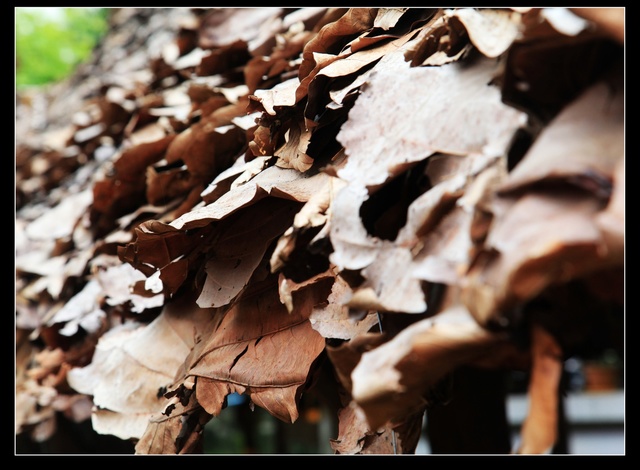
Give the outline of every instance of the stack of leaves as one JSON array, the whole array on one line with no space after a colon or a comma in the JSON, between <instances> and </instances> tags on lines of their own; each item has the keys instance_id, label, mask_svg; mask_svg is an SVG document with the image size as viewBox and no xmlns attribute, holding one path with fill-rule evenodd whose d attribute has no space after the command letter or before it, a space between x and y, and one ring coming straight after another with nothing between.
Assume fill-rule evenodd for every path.
<instances>
[{"instance_id":1,"label":"stack of leaves","mask_svg":"<svg viewBox=\"0 0 640 470\"><path fill-rule=\"evenodd\" d=\"M269 8L115 10L92 72L78 78L40 112L36 96L19 101L18 118L28 130L18 131L16 180L16 431L43 441L56 432L56 419L90 420L96 432L134 441L137 454L200 452L204 425L225 410L229 394L238 393L287 424L299 419L301 397L316 386L320 368L331 368L340 400L338 434L331 444L336 453L415 453L424 412L447 398L441 386L460 366L529 371L531 406L516 453L547 453L556 440L558 390L564 360L609 340L620 345L624 298L624 38L617 11L552 8ZM146 31L129 27L136 15L145 17Z\"/></svg>"}]
</instances>

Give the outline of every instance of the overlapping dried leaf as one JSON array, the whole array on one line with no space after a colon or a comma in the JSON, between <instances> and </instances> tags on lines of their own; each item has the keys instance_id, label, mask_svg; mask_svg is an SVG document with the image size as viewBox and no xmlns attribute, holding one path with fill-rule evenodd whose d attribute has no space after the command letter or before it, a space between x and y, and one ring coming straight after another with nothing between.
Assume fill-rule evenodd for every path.
<instances>
[{"instance_id":1,"label":"overlapping dried leaf","mask_svg":"<svg viewBox=\"0 0 640 470\"><path fill-rule=\"evenodd\" d=\"M334 450L338 453L414 453L425 409L440 399L445 378L460 365L532 369L532 409L523 433L521 452L544 452L553 444L555 407L546 398L558 388L557 377L544 376L544 363L579 352L590 328L573 329L575 322L598 321L580 317L585 299L608 313L623 308L624 236L624 93L621 63L624 35L590 11L560 9L423 8L216 8L206 9L113 10L112 29L92 67L97 73L76 76L41 114L42 95L21 96L18 107L16 252L17 340L16 430L42 442L55 433L55 409L78 421L88 419L88 396L93 400L92 423L97 432L134 440L137 453L192 453L202 449L202 427L224 410L228 394L238 392L286 423L297 420L301 396L314 386L315 375L325 355L336 374L335 392L342 398ZM524 327L532 333L523 344L514 333ZM129 27L146 17L149 31ZM605 278L609 289L594 288Z\"/></svg>"}]
</instances>

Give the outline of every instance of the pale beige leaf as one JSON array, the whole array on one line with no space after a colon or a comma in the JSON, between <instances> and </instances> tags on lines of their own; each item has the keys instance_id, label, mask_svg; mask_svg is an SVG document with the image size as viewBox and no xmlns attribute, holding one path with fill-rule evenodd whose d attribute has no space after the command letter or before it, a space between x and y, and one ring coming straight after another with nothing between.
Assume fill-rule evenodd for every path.
<instances>
[{"instance_id":1,"label":"pale beige leaf","mask_svg":"<svg viewBox=\"0 0 640 470\"><path fill-rule=\"evenodd\" d=\"M379 8L377 12L376 17L374 21L374 27L381 28L387 30L393 27L407 10L407 8Z\"/></svg>"},{"instance_id":2,"label":"pale beige leaf","mask_svg":"<svg viewBox=\"0 0 640 470\"><path fill-rule=\"evenodd\" d=\"M460 20L466 29L472 43L486 56L492 58L497 57L506 51L514 40L518 37L520 22L520 14L509 9L467 8L459 8L454 10L445 10L446 15L453 16Z\"/></svg>"},{"instance_id":3,"label":"pale beige leaf","mask_svg":"<svg viewBox=\"0 0 640 470\"><path fill-rule=\"evenodd\" d=\"M372 312L367 313L363 318L355 318L349 315L349 309L346 305L353 294L350 287L340 276L336 276L329 296L326 303L314 307L309 320L314 330L318 331L323 337L349 340L358 335L366 333L375 325L379 322L378 316Z\"/></svg>"},{"instance_id":4,"label":"pale beige leaf","mask_svg":"<svg viewBox=\"0 0 640 470\"><path fill-rule=\"evenodd\" d=\"M459 194L462 188L460 183L455 182L453 178L439 184L427 192L410 206L408 223L401 231L398 237L398 244L405 240L403 234L412 232L406 230L414 219L421 225L413 225L414 235L422 234L418 245L414 250L415 254L412 267L413 275L418 279L458 286L461 278L468 269L476 253L476 247L473 240L474 220L479 205L487 204L487 199L491 198L497 185L505 178L506 169L499 164L500 160L496 160L472 179L465 178L464 194L455 203L454 207L444 214L435 227L429 219L435 214L442 213L440 206L446 205ZM433 202L425 196L435 196L440 188L443 192L441 198ZM456 178L464 176L466 172L461 168ZM437 205L430 207L425 203ZM466 161L473 160L467 157Z\"/></svg>"},{"instance_id":5,"label":"pale beige leaf","mask_svg":"<svg viewBox=\"0 0 640 470\"><path fill-rule=\"evenodd\" d=\"M465 272L471 260L473 245L470 236L472 217L470 213L457 206L451 212L444 216L438 225L422 239L423 247L413 260L412 277L432 282L444 283L450 285L458 285L461 274Z\"/></svg>"},{"instance_id":6,"label":"pale beige leaf","mask_svg":"<svg viewBox=\"0 0 640 470\"><path fill-rule=\"evenodd\" d=\"M358 269L371 264L381 241L368 235L359 218L360 205L368 198L368 191L363 186L375 186L384 183L390 177L404 170L413 162L423 159L436 152L450 153L459 155L478 154L494 157L504 153L509 140L517 128L524 123L525 115L501 103L499 89L487 85L495 71L495 62L486 59L464 69L454 64L432 68L407 68L401 75L406 82L398 83L398 69L403 70L403 62L390 61L394 68L380 67L350 112L349 119L341 128L337 138L345 145L348 161L338 172L339 177L348 181L350 185L338 194L333 204L331 224L331 237L334 250L330 260L340 268ZM392 93L378 91L378 87L385 87L389 79L397 84ZM467 123L470 130L462 134L458 130L461 123ZM414 117L409 123L402 117L405 113ZM450 103L462 103L459 108Z\"/></svg>"},{"instance_id":7,"label":"pale beige leaf","mask_svg":"<svg viewBox=\"0 0 640 470\"><path fill-rule=\"evenodd\" d=\"M503 104L497 87L488 85L497 71L497 63L487 58L463 67L457 63L434 67L409 68L407 63L392 61L393 67L377 69L349 114L349 118L336 137L344 145L349 158L346 165L337 173L340 178L370 186L382 183L400 167L412 161L421 160L435 152L465 155L473 153L484 153L488 155L503 155L515 131L527 121L525 114ZM393 92L389 93L388 82L394 82Z\"/></svg>"},{"instance_id":8,"label":"pale beige leaf","mask_svg":"<svg viewBox=\"0 0 640 470\"><path fill-rule=\"evenodd\" d=\"M41 216L29 224L26 228L26 233L29 238L34 239L57 239L71 236L76 225L91 204L93 199L93 194L90 188L83 191L71 194L54 207L50 209Z\"/></svg>"},{"instance_id":9,"label":"pale beige leaf","mask_svg":"<svg viewBox=\"0 0 640 470\"><path fill-rule=\"evenodd\" d=\"M361 271L366 280L361 287L365 289L370 287L375 294L378 304L370 307L371 310L390 311L398 311L410 313L420 313L425 311L427 307L421 285L410 268L413 256L410 251L405 248L395 246L385 241L377 254L375 261Z\"/></svg>"},{"instance_id":10,"label":"pale beige leaf","mask_svg":"<svg viewBox=\"0 0 640 470\"><path fill-rule=\"evenodd\" d=\"M272 196L303 202L307 202L323 188L327 181L327 175L323 173L309 174L303 174L297 171L289 169L281 169L277 167L271 167L269 171L265 171L258 175L254 180Z\"/></svg>"},{"instance_id":11,"label":"pale beige leaf","mask_svg":"<svg viewBox=\"0 0 640 470\"><path fill-rule=\"evenodd\" d=\"M235 187L247 182L267 167L267 163L271 156L266 157L257 157L250 161L246 162L240 158L235 161L229 168L219 173L201 194L203 201L207 204L211 204L223 194L227 192L232 186Z\"/></svg>"},{"instance_id":12,"label":"pale beige leaf","mask_svg":"<svg viewBox=\"0 0 640 470\"><path fill-rule=\"evenodd\" d=\"M428 405L425 401L425 394L441 380L446 374L463 364L475 360L505 339L480 327L466 309L459 305L454 305L432 317L411 324L390 340L375 349L364 353L360 361L351 374L353 384L352 396L365 415L371 428L376 429L391 420L401 420Z\"/></svg>"},{"instance_id":13,"label":"pale beige leaf","mask_svg":"<svg viewBox=\"0 0 640 470\"><path fill-rule=\"evenodd\" d=\"M233 187L210 204L198 206L187 213L171 222L171 226L180 229L196 227L206 225L211 221L220 220L257 201L271 194L305 202L313 194L315 187L310 181L320 183L323 176L311 176L302 174L296 170L280 168L276 166L271 166L259 172L252 178L246 182Z\"/></svg>"},{"instance_id":14,"label":"pale beige leaf","mask_svg":"<svg viewBox=\"0 0 640 470\"><path fill-rule=\"evenodd\" d=\"M624 118L625 100L623 87L613 88L604 82L599 82L586 90L583 94L561 111L559 115L545 127L524 157L509 175L506 181L499 189L502 191L513 190L543 179L567 179L573 177L598 178L611 179L616 163L624 158L624 140L625 124Z\"/></svg>"},{"instance_id":15,"label":"pale beige leaf","mask_svg":"<svg viewBox=\"0 0 640 470\"><path fill-rule=\"evenodd\" d=\"M196 225L203 225L206 221L219 220L260 199L266 196L266 192L256 184L252 182L249 182L241 186L237 190L226 192L212 204L197 207L171 222L170 225L178 229L186 228Z\"/></svg>"},{"instance_id":16,"label":"pale beige leaf","mask_svg":"<svg viewBox=\"0 0 640 470\"><path fill-rule=\"evenodd\" d=\"M135 323L126 323L111 329L100 338L92 362L87 367L72 369L67 375L70 386L79 392L93 396L94 403L99 409L108 411L95 420L93 425L105 424L105 429L97 427L95 431L113 434L123 439L140 438L150 417L162 407L160 389L172 383L175 375L193 346L198 330L211 319L210 311L197 308L191 299L167 304L162 314L147 326ZM110 413L118 413L118 418Z\"/></svg>"},{"instance_id":17,"label":"pale beige leaf","mask_svg":"<svg viewBox=\"0 0 640 470\"><path fill-rule=\"evenodd\" d=\"M368 192L366 188L357 184L350 184L339 191L333 201L330 219L330 236L334 250L330 255L330 261L341 269L360 269L370 264L375 258L382 240L376 237L369 236L363 224L359 213L361 205L368 199Z\"/></svg>"},{"instance_id":18,"label":"pale beige leaf","mask_svg":"<svg viewBox=\"0 0 640 470\"><path fill-rule=\"evenodd\" d=\"M165 301L163 294L159 294L149 297L144 297L133 292L132 286L138 282L146 280L146 277L139 271L135 269L129 264L119 264L108 268L98 270L96 274L96 278L100 285L107 304L113 306L122 305L130 301L131 305L131 311L135 313L140 313L147 309L159 307L163 305Z\"/></svg>"},{"instance_id":19,"label":"pale beige leaf","mask_svg":"<svg viewBox=\"0 0 640 470\"><path fill-rule=\"evenodd\" d=\"M67 336L73 336L81 326L86 331L93 334L99 330L106 315L100 307L100 303L102 299L102 292L100 284L96 281L92 280L77 294L70 299L57 311L53 317L48 323L52 325L59 323L64 323L60 330L60 334Z\"/></svg>"},{"instance_id":20,"label":"pale beige leaf","mask_svg":"<svg viewBox=\"0 0 640 470\"><path fill-rule=\"evenodd\" d=\"M550 8L542 8L540 14L544 18L551 24L554 29L563 34L570 36L575 36L585 30L589 27L589 22L583 18L577 15L568 8L558 7L554 7Z\"/></svg>"},{"instance_id":21,"label":"pale beige leaf","mask_svg":"<svg viewBox=\"0 0 640 470\"><path fill-rule=\"evenodd\" d=\"M202 23L200 40L203 48L214 48L231 44L237 41L243 41L248 42L257 40L265 27L271 36L273 33L271 23L273 19L279 18L283 12L281 8L217 8L211 10Z\"/></svg>"},{"instance_id":22,"label":"pale beige leaf","mask_svg":"<svg viewBox=\"0 0 640 470\"><path fill-rule=\"evenodd\" d=\"M283 82L279 83L270 89L261 90L263 89L255 90L254 94L258 99L268 114L275 116L276 112L274 108L291 107L295 105L297 101L296 96L296 90L301 83L297 76Z\"/></svg>"}]
</instances>

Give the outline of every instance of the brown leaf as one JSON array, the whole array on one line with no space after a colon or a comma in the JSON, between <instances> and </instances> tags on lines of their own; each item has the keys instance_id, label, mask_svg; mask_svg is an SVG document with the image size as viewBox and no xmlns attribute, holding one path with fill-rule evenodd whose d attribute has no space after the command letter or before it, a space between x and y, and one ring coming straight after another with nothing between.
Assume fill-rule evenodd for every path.
<instances>
[{"instance_id":1,"label":"brown leaf","mask_svg":"<svg viewBox=\"0 0 640 470\"><path fill-rule=\"evenodd\" d=\"M241 290L250 276L253 268L261 258L270 240L281 235L290 224L299 206L295 201L306 201L310 196L315 184L306 184L309 180L313 182L322 180L323 176L309 177L292 170L284 170L270 166L248 182L240 184L210 204L196 208L176 219L169 225L155 221L142 224L136 228L137 237L135 242L120 250L122 258L149 276L159 269L163 292L168 295L176 291L184 281L189 271L196 268L206 260L198 257L204 253L210 253L209 257L220 258L226 266L212 261L208 269L213 277L202 300L203 304L227 302ZM251 252L253 261L235 273L241 275L223 292L219 277L233 272L239 259ZM256 245L252 239L244 238L248 231L265 230L270 227L262 245ZM229 243L235 238L242 246L236 252L227 248L216 254L215 243ZM266 225L254 227L256 218L263 220ZM279 213L280 217L270 218L272 211ZM276 198L266 198L271 193ZM221 298L215 298L219 291ZM240 214L231 216L242 209ZM230 222L221 220L230 218ZM260 238L256 232L256 239Z\"/></svg>"},{"instance_id":2,"label":"brown leaf","mask_svg":"<svg viewBox=\"0 0 640 470\"><path fill-rule=\"evenodd\" d=\"M609 66L617 60L622 62L622 47L604 37L602 32L594 31L587 22L561 8L537 9L522 15L523 28L520 38L512 44L506 54L507 65L501 78L503 102L528 111L531 115L546 123L596 81ZM570 16L567 34L557 31L558 23L553 24L548 20L554 11L561 16ZM574 28L576 18L578 22L577 28Z\"/></svg>"},{"instance_id":3,"label":"brown leaf","mask_svg":"<svg viewBox=\"0 0 640 470\"><path fill-rule=\"evenodd\" d=\"M353 402L339 411L339 431L338 438L331 441L331 446L337 454L383 454L387 455L400 454L414 454L421 433L423 414L419 413L411 417L402 425L394 427L386 426L375 431L370 430L363 416Z\"/></svg>"},{"instance_id":4,"label":"brown leaf","mask_svg":"<svg viewBox=\"0 0 640 470\"><path fill-rule=\"evenodd\" d=\"M192 176L206 180L213 178L216 174L230 166L232 160L246 142L244 141L245 133L234 125L227 127L231 121L226 114L231 112L233 118L239 115L244 106L233 104L215 111L212 115L195 124L176 136L167 149L165 158L170 164L182 160Z\"/></svg>"},{"instance_id":5,"label":"brown leaf","mask_svg":"<svg viewBox=\"0 0 640 470\"><path fill-rule=\"evenodd\" d=\"M572 12L594 23L601 29L621 44L624 45L625 35L625 12L623 8L616 7L612 8L569 8Z\"/></svg>"},{"instance_id":6,"label":"brown leaf","mask_svg":"<svg viewBox=\"0 0 640 470\"><path fill-rule=\"evenodd\" d=\"M486 243L488 250L475 260L463 282L463 296L465 304L481 324L497 321L501 311L511 308L536 296L545 288L553 283L566 282L609 265L615 260L608 260L603 238L593 220L601 208L601 203L574 191L563 190L549 191L531 191L516 201L510 201L507 209L496 217Z\"/></svg>"},{"instance_id":7,"label":"brown leaf","mask_svg":"<svg viewBox=\"0 0 640 470\"><path fill-rule=\"evenodd\" d=\"M211 419L210 415L200 408L192 408L169 418L163 416L151 419L142 437L137 443L135 449L136 454L200 454L203 450L202 445L204 425Z\"/></svg>"},{"instance_id":8,"label":"brown leaf","mask_svg":"<svg viewBox=\"0 0 640 470\"><path fill-rule=\"evenodd\" d=\"M411 324L387 342L371 351L364 353L360 361L351 374L353 383L352 394L355 401L363 411L371 428L377 429L389 422L401 422L410 415L426 408L430 403L429 394L446 375L461 365L476 360L481 356L490 352L492 347L505 342L505 337L488 331L479 326L462 305L454 305L431 317Z\"/></svg>"},{"instance_id":9,"label":"brown leaf","mask_svg":"<svg viewBox=\"0 0 640 470\"><path fill-rule=\"evenodd\" d=\"M302 55L303 60L299 70L299 77L302 83L315 67L317 63L316 58L316 53L326 53L340 48L341 43L353 35L367 30L373 26L377 9L357 8L351 8L339 18L321 28L316 36L309 41L305 46Z\"/></svg>"},{"instance_id":10,"label":"brown leaf","mask_svg":"<svg viewBox=\"0 0 640 470\"><path fill-rule=\"evenodd\" d=\"M167 148L174 139L175 135L170 135L157 141L141 143L135 147L124 150L117 158L114 164L115 174L93 184L93 203L91 207L91 218L94 223L93 232L100 234L110 231L113 227L117 218L126 214L138 207L145 200L145 179L148 166L162 159Z\"/></svg>"},{"instance_id":11,"label":"brown leaf","mask_svg":"<svg viewBox=\"0 0 640 470\"><path fill-rule=\"evenodd\" d=\"M625 234L625 163L623 158L617 162L613 177L613 191L607 207L596 216L596 222L604 237L611 258L624 260Z\"/></svg>"},{"instance_id":12,"label":"brown leaf","mask_svg":"<svg viewBox=\"0 0 640 470\"><path fill-rule=\"evenodd\" d=\"M151 422L144 433L141 438L136 444L136 454L179 454L179 449L176 443L180 434L182 427L179 419L174 418L170 420L163 420L159 422Z\"/></svg>"},{"instance_id":13,"label":"brown leaf","mask_svg":"<svg viewBox=\"0 0 640 470\"><path fill-rule=\"evenodd\" d=\"M300 304L294 301L294 309L291 313L280 303L275 276L271 276L264 281L250 285L241 297L227 313L217 329L204 339L198 349L199 353L193 358L187 374L197 377L196 394L198 402L209 413L216 416L221 412L226 395L235 392L248 394L252 401L285 422L294 422L298 416L296 401L308 378L311 366L324 348L324 339L313 330L308 319L312 308L318 301L312 297ZM254 367L257 362L270 366L261 368Z\"/></svg>"},{"instance_id":14,"label":"brown leaf","mask_svg":"<svg viewBox=\"0 0 640 470\"><path fill-rule=\"evenodd\" d=\"M558 426L558 392L563 369L562 350L553 336L539 326L534 324L531 330L532 369L528 389L528 394L530 402L527 416L522 426L521 435L522 441L517 450L517 454L542 454L550 452L557 438Z\"/></svg>"},{"instance_id":15,"label":"brown leaf","mask_svg":"<svg viewBox=\"0 0 640 470\"><path fill-rule=\"evenodd\" d=\"M339 426L338 429L338 437L331 441L331 448L338 454L357 454L361 452L365 444L366 437L372 434L366 422L361 415L356 412L357 406L352 401L349 405L339 410L338 417Z\"/></svg>"},{"instance_id":16,"label":"brown leaf","mask_svg":"<svg viewBox=\"0 0 640 470\"><path fill-rule=\"evenodd\" d=\"M328 356L333 364L338 379L342 385L350 395L352 387L352 371L358 364L361 358L362 354L376 348L389 339L386 335L379 333L362 332L348 341L342 342L338 345L331 345L334 343L329 343L326 348Z\"/></svg>"},{"instance_id":17,"label":"brown leaf","mask_svg":"<svg viewBox=\"0 0 640 470\"><path fill-rule=\"evenodd\" d=\"M196 234L188 234L169 225L153 220L141 224L135 228L135 240L123 247L118 247L118 256L124 261L128 263L148 276L169 265L174 261L180 261L185 253L188 253L195 244L194 238L199 238L206 230Z\"/></svg>"},{"instance_id":18,"label":"brown leaf","mask_svg":"<svg viewBox=\"0 0 640 470\"><path fill-rule=\"evenodd\" d=\"M199 45L204 49L212 49L227 45L240 40L250 43L255 40L259 42L259 36L266 26L268 32L268 36L272 36L274 32L270 24L284 13L283 8L214 8L205 14L199 29ZM278 20L275 27L279 26Z\"/></svg>"},{"instance_id":19,"label":"brown leaf","mask_svg":"<svg viewBox=\"0 0 640 470\"><path fill-rule=\"evenodd\" d=\"M418 28L416 38L411 42L404 55L406 60L414 67L422 65L432 65L439 66L459 60L462 55L469 47L467 38L460 38L460 34L456 34L449 22L449 16L446 16L442 10L438 9L429 19L422 28ZM464 27L459 28L464 31Z\"/></svg>"},{"instance_id":20,"label":"brown leaf","mask_svg":"<svg viewBox=\"0 0 640 470\"><path fill-rule=\"evenodd\" d=\"M289 126L285 136L285 143L274 151L274 155L278 157L277 166L283 168L291 168L300 172L304 172L310 169L314 160L307 153L310 137L311 139L311 131L305 128L304 124L300 121L295 121Z\"/></svg>"},{"instance_id":21,"label":"brown leaf","mask_svg":"<svg viewBox=\"0 0 640 470\"><path fill-rule=\"evenodd\" d=\"M197 303L202 307L220 307L228 304L245 288L254 272L263 259L271 242L288 228L299 205L283 199L267 198L245 209L239 217L221 223L215 243L210 246L207 261L204 268L207 276Z\"/></svg>"},{"instance_id":22,"label":"brown leaf","mask_svg":"<svg viewBox=\"0 0 640 470\"><path fill-rule=\"evenodd\" d=\"M320 229L311 242L326 237L329 207L338 190L344 185L340 180L324 173L320 173L308 179L306 187L312 191L305 203L295 216L293 224L279 239L278 243L271 256L270 264L272 272L279 272L284 265L290 267L294 265L296 258L291 256L297 245L305 242L298 240L308 233L315 233L313 229Z\"/></svg>"},{"instance_id":23,"label":"brown leaf","mask_svg":"<svg viewBox=\"0 0 640 470\"><path fill-rule=\"evenodd\" d=\"M342 106L344 98L347 94L364 83L372 71L371 66L388 54L396 51L413 38L415 32L411 31L397 38L392 36L390 40L377 47L373 47L342 54L336 58L319 64L305 81L308 97L305 109L306 127L313 128L319 124L320 118L327 110L336 105ZM330 87L329 92L333 102L326 103L327 87ZM337 90L332 89L334 83L338 83L343 87ZM354 80L346 87L348 80ZM300 96L300 90L296 94Z\"/></svg>"}]
</instances>

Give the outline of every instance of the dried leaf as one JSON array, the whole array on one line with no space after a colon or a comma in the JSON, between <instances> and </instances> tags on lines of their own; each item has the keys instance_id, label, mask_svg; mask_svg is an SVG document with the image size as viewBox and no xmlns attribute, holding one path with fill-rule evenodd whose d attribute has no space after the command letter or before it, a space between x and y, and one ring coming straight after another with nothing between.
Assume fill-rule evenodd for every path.
<instances>
[{"instance_id":1,"label":"dried leaf","mask_svg":"<svg viewBox=\"0 0 640 470\"><path fill-rule=\"evenodd\" d=\"M479 153L490 155L503 155L516 129L525 123L524 114L502 104L499 90L488 84L496 72L496 62L488 59L479 61L466 68L456 64L449 64L439 67L413 68L394 61L386 68L380 62L380 67L350 112L348 122L343 125L337 137L344 146L349 157L346 166L339 171L338 176L352 183L359 183L371 186L382 183L412 161L419 161L436 152L464 155ZM461 134L458 127L461 122L468 123L467 133ZM394 93L387 93L388 80L395 82ZM414 118L407 123L405 115L410 115ZM378 118L372 125L372 116Z\"/></svg>"},{"instance_id":2,"label":"dried leaf","mask_svg":"<svg viewBox=\"0 0 640 470\"><path fill-rule=\"evenodd\" d=\"M454 10L446 10L444 13L459 20L465 27L472 43L486 56L492 58L497 57L505 52L517 38L520 31L519 13L515 12L510 9L496 9L484 8L480 9L470 8L459 8Z\"/></svg>"},{"instance_id":3,"label":"dried leaf","mask_svg":"<svg viewBox=\"0 0 640 470\"><path fill-rule=\"evenodd\" d=\"M379 8L373 26L377 28L381 28L387 30L393 27L407 10L407 8Z\"/></svg>"},{"instance_id":4,"label":"dried leaf","mask_svg":"<svg viewBox=\"0 0 640 470\"><path fill-rule=\"evenodd\" d=\"M376 92L377 88L397 73L397 68L387 70L383 68L376 75L349 114L349 121L341 128L338 137L345 146L349 158L337 175L351 183L336 196L332 213L331 237L334 250L330 260L339 267L358 269L371 264L382 241L368 235L359 218L360 205L367 199L367 191L359 185L373 186L381 184L411 164L438 151L456 154L484 153L490 156L503 153L508 140L523 121L524 115L501 104L498 90L487 87L494 65L489 61L481 61L468 68L461 70L454 64L440 67L406 69L406 86L397 88L399 94L411 93L412 99ZM432 113L441 117L431 119L432 131L422 129L413 131L402 118L388 120L397 102L410 103L411 109L401 109L415 116L423 114L425 119ZM467 113L472 122L492 122L490 129L482 130L482 125L473 126L475 137L471 134L460 135L456 130L458 122L465 122ZM376 127L371 125L371 116L384 116L385 122ZM427 94L412 88L433 81ZM449 102L465 103L464 109L452 112ZM450 93L462 93L466 97L451 97L440 101ZM456 80L466 85L457 87L451 83ZM424 126L420 119L414 119L416 125ZM489 118L477 121L485 112ZM442 121L442 116L447 116L448 121ZM415 97L423 97L424 101Z\"/></svg>"},{"instance_id":5,"label":"dried leaf","mask_svg":"<svg viewBox=\"0 0 640 470\"><path fill-rule=\"evenodd\" d=\"M162 416L151 420L143 436L137 443L135 448L136 454L187 454L202 453L203 427L211 419L210 415L200 408L191 407L182 413L169 418Z\"/></svg>"},{"instance_id":6,"label":"dried leaf","mask_svg":"<svg viewBox=\"0 0 640 470\"><path fill-rule=\"evenodd\" d=\"M362 318L359 319L351 317L348 303L352 296L352 291L348 285L340 276L336 276L326 303L315 307L310 316L310 320L312 327L324 337L345 340L349 340L359 335L367 333L374 325L378 324L379 320L378 316L372 312L368 313Z\"/></svg>"},{"instance_id":7,"label":"dried leaf","mask_svg":"<svg viewBox=\"0 0 640 470\"><path fill-rule=\"evenodd\" d=\"M280 271L283 266L293 266L294 260L290 255L296 248L299 238L316 228L326 226L329 216L331 202L337 192L343 185L340 179L328 176L324 173L320 173L306 181L316 184L308 188L313 190L305 203L295 216L293 225L279 238L278 243L271 257L270 264L272 272ZM322 237L320 231L309 244Z\"/></svg>"},{"instance_id":8,"label":"dried leaf","mask_svg":"<svg viewBox=\"0 0 640 470\"><path fill-rule=\"evenodd\" d=\"M612 8L569 8L572 12L594 23L614 39L624 46L625 38L625 12L624 8L614 7Z\"/></svg>"},{"instance_id":9,"label":"dried leaf","mask_svg":"<svg viewBox=\"0 0 640 470\"><path fill-rule=\"evenodd\" d=\"M421 433L423 417L421 413L411 417L403 425L395 427L386 426L375 431L369 429L358 408L353 403L339 411L339 437L331 442L331 446L337 454L383 454L387 455L400 454L414 454Z\"/></svg>"},{"instance_id":10,"label":"dried leaf","mask_svg":"<svg viewBox=\"0 0 640 470\"><path fill-rule=\"evenodd\" d=\"M499 190L503 192L516 190L543 180L560 179L578 182L584 179L585 186L589 180L597 195L599 186L607 186L606 181L611 179L616 163L624 157L624 95L622 87L611 88L606 82L598 82L562 110L560 114L544 128L525 156L515 167Z\"/></svg>"},{"instance_id":11,"label":"dried leaf","mask_svg":"<svg viewBox=\"0 0 640 470\"><path fill-rule=\"evenodd\" d=\"M174 8L168 9L113 9L109 31L94 57L69 80L39 92L19 92L16 101L16 431L56 447L59 421L91 419L94 431L136 440L136 454L202 453L206 424L226 407L229 393L239 393L287 424L302 416L304 394L328 400L340 418L333 450L342 454L414 453L426 407L449 399L452 373L462 366L533 371L532 408L524 430L523 452L545 453L553 442L560 352L570 355L610 340L622 351L624 288L624 24L607 15L622 9L596 9L591 17L581 8L503 8Z\"/></svg>"},{"instance_id":12,"label":"dried leaf","mask_svg":"<svg viewBox=\"0 0 640 470\"><path fill-rule=\"evenodd\" d=\"M280 303L275 276L264 281L250 285L226 315L216 330L203 340L188 370L188 375L197 377L196 394L198 402L209 414L216 416L221 412L226 395L235 392L247 394L252 401L285 422L294 422L298 416L296 401L309 376L311 366L324 348L324 339L313 330L308 319L312 308L320 299L309 298L302 303L294 302L294 309L291 313ZM269 368L254 368L257 360L270 364Z\"/></svg>"},{"instance_id":13,"label":"dried leaf","mask_svg":"<svg viewBox=\"0 0 640 470\"><path fill-rule=\"evenodd\" d=\"M353 35L367 30L372 27L375 20L376 9L351 8L338 19L326 25L319 30L316 36L311 39L305 46L302 55L303 60L300 66L299 75L301 82L304 83L311 72L317 64L315 54L318 52L325 53L330 50L335 50L340 43Z\"/></svg>"},{"instance_id":14,"label":"dried leaf","mask_svg":"<svg viewBox=\"0 0 640 470\"><path fill-rule=\"evenodd\" d=\"M530 402L527 416L523 424L521 433L522 441L517 450L517 454L542 454L550 452L557 439L558 421L558 392L563 369L562 350L555 338L538 325L533 325L531 331L532 367L528 390L528 394Z\"/></svg>"},{"instance_id":15,"label":"dried leaf","mask_svg":"<svg viewBox=\"0 0 640 470\"><path fill-rule=\"evenodd\" d=\"M205 265L206 279L197 302L202 308L224 306L231 302L246 286L255 270L263 259L271 242L282 234L290 224L299 204L273 197L259 202L243 211L242 217L222 224L215 243L210 246L208 260Z\"/></svg>"},{"instance_id":16,"label":"dried leaf","mask_svg":"<svg viewBox=\"0 0 640 470\"><path fill-rule=\"evenodd\" d=\"M254 95L268 114L275 116L276 114L275 108L290 107L294 106L297 102L296 94L296 90L300 84L300 80L296 77L277 84L270 89L264 90L255 90Z\"/></svg>"},{"instance_id":17,"label":"dried leaf","mask_svg":"<svg viewBox=\"0 0 640 470\"><path fill-rule=\"evenodd\" d=\"M611 258L620 260L624 259L625 235L625 224L624 220L625 206L625 163L623 158L617 162L613 177L613 191L607 207L596 216L596 222L604 237Z\"/></svg>"},{"instance_id":18,"label":"dried leaf","mask_svg":"<svg viewBox=\"0 0 640 470\"><path fill-rule=\"evenodd\" d=\"M578 16L568 8L559 8L542 8L540 12L540 16L547 20L554 29L563 34L570 36L575 36L579 34L583 31L588 28L588 21Z\"/></svg>"},{"instance_id":19,"label":"dried leaf","mask_svg":"<svg viewBox=\"0 0 640 470\"><path fill-rule=\"evenodd\" d=\"M100 284L96 281L89 281L81 291L70 299L53 317L48 323L51 325L59 323L65 323L59 330L61 335L71 336L77 333L80 328L89 333L94 333L99 330L105 317L105 313L100 307L101 296L102 290Z\"/></svg>"},{"instance_id":20,"label":"dried leaf","mask_svg":"<svg viewBox=\"0 0 640 470\"><path fill-rule=\"evenodd\" d=\"M464 281L465 288L463 294L465 304L481 324L486 325L490 322L498 321L499 312L531 299L552 283L569 281L612 263L606 259L606 249L601 234L592 220L601 208L601 203L570 191L545 192L531 192L514 203L494 220L492 229L486 241L487 251L475 261Z\"/></svg>"},{"instance_id":21,"label":"dried leaf","mask_svg":"<svg viewBox=\"0 0 640 470\"><path fill-rule=\"evenodd\" d=\"M400 422L410 415L426 408L430 403L428 397L430 392L447 374L463 364L468 363L489 352L498 345L506 342L506 338L480 327L465 308L459 305L454 305L432 317L413 323L387 342L373 350L365 353L351 375L353 383L352 396L365 415L371 429L377 429L390 421Z\"/></svg>"},{"instance_id":22,"label":"dried leaf","mask_svg":"<svg viewBox=\"0 0 640 470\"><path fill-rule=\"evenodd\" d=\"M238 9L226 8L214 8L206 14L201 23L199 34L199 46L205 49L212 49L230 44L239 40L249 43L257 40L264 27L271 29L270 22L283 14L283 8L242 8ZM269 35L273 35L273 31L269 31Z\"/></svg>"},{"instance_id":23,"label":"dried leaf","mask_svg":"<svg viewBox=\"0 0 640 470\"><path fill-rule=\"evenodd\" d=\"M160 390L172 383L174 376L193 346L195 339L194 334L210 322L211 314L209 310L197 308L187 297L180 302L168 303L163 313L147 326L134 323L129 323L113 328L103 335L98 343L92 363L86 367L73 369L67 375L70 386L81 393L93 396L93 400L98 409L93 419L95 431L116 435L122 439L141 438L150 418L162 405ZM151 349L154 353L149 355Z\"/></svg>"},{"instance_id":24,"label":"dried leaf","mask_svg":"<svg viewBox=\"0 0 640 470\"><path fill-rule=\"evenodd\" d=\"M92 203L92 194L90 190L86 190L70 195L58 204L27 225L25 229L27 237L34 240L53 239L58 239L70 237L79 221Z\"/></svg>"}]
</instances>

